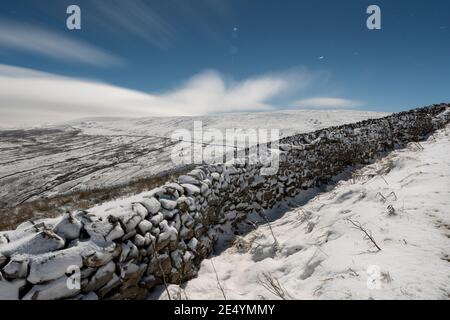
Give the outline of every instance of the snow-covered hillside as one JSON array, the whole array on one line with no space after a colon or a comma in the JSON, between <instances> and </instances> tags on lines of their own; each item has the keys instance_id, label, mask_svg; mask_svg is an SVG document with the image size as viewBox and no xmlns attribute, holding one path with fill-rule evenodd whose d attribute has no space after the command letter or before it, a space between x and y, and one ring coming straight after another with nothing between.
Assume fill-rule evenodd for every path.
<instances>
[{"instance_id":1,"label":"snow-covered hillside","mask_svg":"<svg viewBox=\"0 0 450 320\"><path fill-rule=\"evenodd\" d=\"M420 144L410 143L407 149L395 151L373 164L337 178L344 178L333 187L312 191L269 213L270 225L260 221L258 227L227 245L226 235L215 256L202 262L199 275L182 287L171 285L172 298L195 299L233 299L450 299L450 135L450 125ZM149 298L168 298L162 287ZM374 243L365 235L364 230L372 237Z\"/></svg>"},{"instance_id":2,"label":"snow-covered hillside","mask_svg":"<svg viewBox=\"0 0 450 320\"><path fill-rule=\"evenodd\" d=\"M321 128L349 123L371 118L376 118L386 115L382 113L352 110L324 111L311 111L299 110L282 112L262 113L228 114L219 116L124 119L103 118L99 119L87 119L59 125L47 126L26 130L14 130L0 131L0 208L13 206L29 201L70 192L84 190L101 189L126 184L133 180L150 176L172 168L173 164L170 157L170 153L176 143L168 139L176 129L187 129L192 130L194 121L201 121L204 129L217 129L221 130L237 128L244 129L279 129L283 137L296 133L312 131Z\"/></svg>"}]
</instances>

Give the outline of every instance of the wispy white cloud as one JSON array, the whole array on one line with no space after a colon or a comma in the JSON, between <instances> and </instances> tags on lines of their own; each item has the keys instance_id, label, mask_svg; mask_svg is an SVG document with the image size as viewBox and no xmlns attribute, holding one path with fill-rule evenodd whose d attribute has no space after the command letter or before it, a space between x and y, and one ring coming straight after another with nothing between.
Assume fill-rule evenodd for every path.
<instances>
[{"instance_id":1,"label":"wispy white cloud","mask_svg":"<svg viewBox=\"0 0 450 320\"><path fill-rule=\"evenodd\" d=\"M291 107L302 108L317 108L332 109L355 108L363 106L365 104L361 101L353 100L341 98L331 97L312 97L314 98L303 99L297 100L291 103Z\"/></svg>"},{"instance_id":2,"label":"wispy white cloud","mask_svg":"<svg viewBox=\"0 0 450 320\"><path fill-rule=\"evenodd\" d=\"M141 0L130 0L126 1L120 0L109 0L107 4L100 1L94 1L93 4L96 8L96 22L102 24L104 28L125 31L159 48L165 48L169 47L174 37L175 30L173 26L147 3Z\"/></svg>"},{"instance_id":3,"label":"wispy white cloud","mask_svg":"<svg viewBox=\"0 0 450 320\"><path fill-rule=\"evenodd\" d=\"M232 81L227 81L218 73L214 71L206 71L189 79L183 86L160 97L164 104L170 106L180 106L184 109L189 110L191 114L204 114L218 112L269 110L273 108L267 101L286 90L290 87L289 78L290 75L265 75L247 79L238 82Z\"/></svg>"},{"instance_id":4,"label":"wispy white cloud","mask_svg":"<svg viewBox=\"0 0 450 320\"><path fill-rule=\"evenodd\" d=\"M56 32L44 27L4 20L0 24L0 48L23 52L27 53L36 54L58 60L74 62L97 66L104 66L119 65L122 63L121 59L110 53L80 40L75 39L72 35Z\"/></svg>"},{"instance_id":5,"label":"wispy white cloud","mask_svg":"<svg viewBox=\"0 0 450 320\"><path fill-rule=\"evenodd\" d=\"M183 116L230 112L270 110L274 109L270 101L295 87L304 86L308 83L310 76L306 73L290 72L264 75L239 81L228 80L216 71L206 71L194 76L175 89L161 94L151 94L93 81L65 77L23 68L0 65L0 125L34 124L65 121L83 117L106 116Z\"/></svg>"}]
</instances>

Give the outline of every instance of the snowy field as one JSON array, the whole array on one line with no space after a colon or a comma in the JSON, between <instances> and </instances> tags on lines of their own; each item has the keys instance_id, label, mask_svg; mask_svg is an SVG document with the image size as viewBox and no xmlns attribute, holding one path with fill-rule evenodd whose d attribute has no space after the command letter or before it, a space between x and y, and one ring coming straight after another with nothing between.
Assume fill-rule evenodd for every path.
<instances>
[{"instance_id":1,"label":"snowy field","mask_svg":"<svg viewBox=\"0 0 450 320\"><path fill-rule=\"evenodd\" d=\"M0 209L47 197L85 190L100 189L123 185L135 180L149 177L174 167L169 154L177 143L168 139L176 129L192 130L194 121L201 121L204 129L218 129L222 131L226 129L279 129L282 137L298 133L311 131L326 127L344 124L387 115L382 113L352 110L322 111L311 111L299 110L282 112L230 114L216 116L194 117L171 117L128 119L102 118L98 119L87 119L63 124L42 126L31 129L0 130Z\"/></svg>"},{"instance_id":2,"label":"snowy field","mask_svg":"<svg viewBox=\"0 0 450 320\"><path fill-rule=\"evenodd\" d=\"M270 211L270 225L261 222L258 227L227 244L226 232L223 236L223 242L218 245L216 256L202 262L199 275L181 288L175 285L169 287L172 298L191 299L250 299L450 299L450 125L421 144L409 144L408 148L396 151L372 164L341 176L342 180L324 190L315 190L284 204L281 208ZM167 295L162 285L150 298L155 299L166 299ZM365 235L364 230L372 237L373 242Z\"/></svg>"}]
</instances>

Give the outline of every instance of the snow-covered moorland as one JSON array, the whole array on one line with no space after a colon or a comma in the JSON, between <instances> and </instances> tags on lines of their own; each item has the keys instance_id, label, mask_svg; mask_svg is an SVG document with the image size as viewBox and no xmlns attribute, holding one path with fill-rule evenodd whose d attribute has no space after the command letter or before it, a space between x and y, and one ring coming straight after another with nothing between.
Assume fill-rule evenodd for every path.
<instances>
[{"instance_id":1,"label":"snow-covered moorland","mask_svg":"<svg viewBox=\"0 0 450 320\"><path fill-rule=\"evenodd\" d=\"M388 113L353 110L314 111L302 110L286 111L236 114L228 114L216 116L182 117L119 118L102 118L86 119L58 125L51 125L19 130L2 130L0 125L0 148L1 152L0 167L0 208L16 206L23 203L69 193L127 185L131 181L151 176L173 168L174 164L171 160L171 153L177 143L169 139L176 129L192 130L194 121L201 121L204 129L217 129L224 133L226 129L280 129L281 137L317 130L322 128L386 116Z\"/></svg>"},{"instance_id":2,"label":"snow-covered moorland","mask_svg":"<svg viewBox=\"0 0 450 320\"><path fill-rule=\"evenodd\" d=\"M251 231L241 237L234 238L231 246L227 242L227 232L214 257L202 261L198 277L181 286L169 285L172 298L191 299L302 299L450 299L450 218L449 214L450 198L450 125L430 136L427 141L420 144L410 143L406 149L395 151L372 164L361 168L341 180L333 187L304 194L268 214L270 223L261 222ZM166 299L167 295L162 285L150 298Z\"/></svg>"}]
</instances>

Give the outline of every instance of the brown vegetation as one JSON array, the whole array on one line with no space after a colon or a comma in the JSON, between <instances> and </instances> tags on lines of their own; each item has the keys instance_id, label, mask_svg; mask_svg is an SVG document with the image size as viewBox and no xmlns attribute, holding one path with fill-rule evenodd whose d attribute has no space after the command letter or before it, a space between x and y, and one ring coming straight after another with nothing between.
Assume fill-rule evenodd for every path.
<instances>
[{"instance_id":1,"label":"brown vegetation","mask_svg":"<svg viewBox=\"0 0 450 320\"><path fill-rule=\"evenodd\" d=\"M20 224L26 221L44 218L51 218L56 217L68 211L85 210L99 204L116 199L130 196L163 185L165 182L174 180L180 175L188 172L193 168L189 167L162 173L158 175L133 181L126 185L122 185L98 189L79 191L31 201L11 208L4 208L0 209L0 230L10 230L14 229Z\"/></svg>"}]
</instances>

